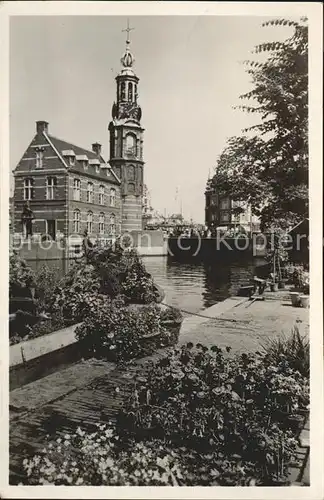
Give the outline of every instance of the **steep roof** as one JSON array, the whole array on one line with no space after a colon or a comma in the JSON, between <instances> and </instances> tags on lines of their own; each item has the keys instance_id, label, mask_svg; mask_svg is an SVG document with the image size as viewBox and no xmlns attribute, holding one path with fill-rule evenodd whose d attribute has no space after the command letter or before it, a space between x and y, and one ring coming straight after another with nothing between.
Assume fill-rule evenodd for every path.
<instances>
[{"instance_id":1,"label":"steep roof","mask_svg":"<svg viewBox=\"0 0 324 500\"><path fill-rule=\"evenodd\" d=\"M89 160L98 159L101 161L99 162L107 165L107 168L111 174L110 182L120 184L120 180L107 162L104 159L100 154L99 157L96 153L91 150L86 149L75 145L70 142L65 141L49 134L45 134L58 152L62 155L62 151L73 150L76 156L82 155L86 155Z\"/></svg>"},{"instance_id":2,"label":"steep roof","mask_svg":"<svg viewBox=\"0 0 324 500\"><path fill-rule=\"evenodd\" d=\"M49 134L47 134L49 138L55 147L61 153L65 150L70 150L72 149L75 153L77 155L86 155L90 159L95 159L99 158L102 163L105 163L105 161L101 155L98 157L96 153L92 151L75 145L69 142L60 139L53 136Z\"/></svg>"}]
</instances>

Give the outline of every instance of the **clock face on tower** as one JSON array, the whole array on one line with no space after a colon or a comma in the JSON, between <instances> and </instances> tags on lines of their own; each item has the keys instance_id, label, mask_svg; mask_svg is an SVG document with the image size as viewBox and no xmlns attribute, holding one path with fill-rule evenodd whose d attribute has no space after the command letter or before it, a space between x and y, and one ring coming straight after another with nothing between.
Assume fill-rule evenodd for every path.
<instances>
[{"instance_id":1,"label":"clock face on tower","mask_svg":"<svg viewBox=\"0 0 324 500\"><path fill-rule=\"evenodd\" d=\"M130 102L123 105L123 109L121 115L122 118L133 118L136 120L140 120L141 114L140 109L136 103L134 103Z\"/></svg>"}]
</instances>

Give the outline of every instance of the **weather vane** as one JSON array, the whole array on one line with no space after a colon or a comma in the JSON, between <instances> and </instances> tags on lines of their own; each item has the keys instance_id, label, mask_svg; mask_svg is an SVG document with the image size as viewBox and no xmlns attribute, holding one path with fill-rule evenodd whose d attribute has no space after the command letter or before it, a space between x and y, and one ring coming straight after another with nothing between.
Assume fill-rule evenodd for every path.
<instances>
[{"instance_id":1,"label":"weather vane","mask_svg":"<svg viewBox=\"0 0 324 500\"><path fill-rule=\"evenodd\" d=\"M130 40L129 35L130 31L134 30L134 28L130 28L129 24L129 20L127 17L127 28L121 31L123 32L127 32L127 38L126 43L129 44L130 42Z\"/></svg>"}]
</instances>

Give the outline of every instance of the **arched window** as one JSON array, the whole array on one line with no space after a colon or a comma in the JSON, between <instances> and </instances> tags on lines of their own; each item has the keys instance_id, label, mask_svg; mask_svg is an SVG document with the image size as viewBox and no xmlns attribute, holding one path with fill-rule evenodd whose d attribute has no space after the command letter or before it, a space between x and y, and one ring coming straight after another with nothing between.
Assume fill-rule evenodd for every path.
<instances>
[{"instance_id":1,"label":"arched window","mask_svg":"<svg viewBox=\"0 0 324 500\"><path fill-rule=\"evenodd\" d=\"M137 154L136 137L134 134L128 134L126 137L126 154L127 156L136 157Z\"/></svg>"},{"instance_id":2,"label":"arched window","mask_svg":"<svg viewBox=\"0 0 324 500\"><path fill-rule=\"evenodd\" d=\"M92 233L93 225L93 214L90 210L87 215L87 230L88 234L90 234Z\"/></svg>"},{"instance_id":3,"label":"arched window","mask_svg":"<svg viewBox=\"0 0 324 500\"><path fill-rule=\"evenodd\" d=\"M137 96L138 98L137 93L137 86L138 85L134 84L134 99L136 103L137 101Z\"/></svg>"},{"instance_id":4,"label":"arched window","mask_svg":"<svg viewBox=\"0 0 324 500\"><path fill-rule=\"evenodd\" d=\"M126 100L126 86L125 82L121 82L121 100L124 101Z\"/></svg>"},{"instance_id":5,"label":"arched window","mask_svg":"<svg viewBox=\"0 0 324 500\"><path fill-rule=\"evenodd\" d=\"M81 183L80 179L74 179L73 190L73 199L77 201L80 201L81 195Z\"/></svg>"},{"instance_id":6,"label":"arched window","mask_svg":"<svg viewBox=\"0 0 324 500\"><path fill-rule=\"evenodd\" d=\"M110 233L111 235L115 235L116 231L115 216L113 213L110 217Z\"/></svg>"},{"instance_id":7,"label":"arched window","mask_svg":"<svg viewBox=\"0 0 324 500\"><path fill-rule=\"evenodd\" d=\"M90 182L88 182L87 191L87 202L89 203L93 203L93 184Z\"/></svg>"},{"instance_id":8,"label":"arched window","mask_svg":"<svg viewBox=\"0 0 324 500\"><path fill-rule=\"evenodd\" d=\"M57 184L57 178L55 177L47 177L46 182L46 199L49 200L53 200L55 196L55 188Z\"/></svg>"},{"instance_id":9,"label":"arched window","mask_svg":"<svg viewBox=\"0 0 324 500\"><path fill-rule=\"evenodd\" d=\"M129 82L128 85L128 101L133 101L133 86L132 82Z\"/></svg>"},{"instance_id":10,"label":"arched window","mask_svg":"<svg viewBox=\"0 0 324 500\"><path fill-rule=\"evenodd\" d=\"M134 194L135 192L135 187L134 183L129 183L128 186L128 190L129 194Z\"/></svg>"},{"instance_id":11,"label":"arched window","mask_svg":"<svg viewBox=\"0 0 324 500\"><path fill-rule=\"evenodd\" d=\"M104 220L105 218L104 213L100 213L99 216L99 234L104 234L104 227L105 223L104 225L105 220Z\"/></svg>"},{"instance_id":12,"label":"arched window","mask_svg":"<svg viewBox=\"0 0 324 500\"><path fill-rule=\"evenodd\" d=\"M99 203L100 205L104 205L104 187L105 186L101 185L99 187Z\"/></svg>"},{"instance_id":13,"label":"arched window","mask_svg":"<svg viewBox=\"0 0 324 500\"><path fill-rule=\"evenodd\" d=\"M133 167L132 165L128 167L128 180L134 181L135 179L135 170L134 165Z\"/></svg>"},{"instance_id":14,"label":"arched window","mask_svg":"<svg viewBox=\"0 0 324 500\"><path fill-rule=\"evenodd\" d=\"M34 197L34 179L30 178L28 178L24 180L24 200L32 200Z\"/></svg>"},{"instance_id":15,"label":"arched window","mask_svg":"<svg viewBox=\"0 0 324 500\"><path fill-rule=\"evenodd\" d=\"M111 188L110 191L110 206L114 207L116 203L116 190L113 188Z\"/></svg>"},{"instance_id":16,"label":"arched window","mask_svg":"<svg viewBox=\"0 0 324 500\"><path fill-rule=\"evenodd\" d=\"M75 233L79 233L80 231L80 221L81 217L80 214L80 210L76 209L73 213L73 232Z\"/></svg>"}]
</instances>

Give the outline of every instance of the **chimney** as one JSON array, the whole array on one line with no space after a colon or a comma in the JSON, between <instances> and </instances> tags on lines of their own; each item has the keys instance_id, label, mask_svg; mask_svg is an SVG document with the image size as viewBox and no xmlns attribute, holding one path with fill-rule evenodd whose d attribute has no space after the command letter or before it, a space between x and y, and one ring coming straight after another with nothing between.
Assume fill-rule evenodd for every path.
<instances>
[{"instance_id":1,"label":"chimney","mask_svg":"<svg viewBox=\"0 0 324 500\"><path fill-rule=\"evenodd\" d=\"M98 156L102 155L101 154L101 151L102 145L99 143L93 143L92 146L92 151Z\"/></svg>"},{"instance_id":2,"label":"chimney","mask_svg":"<svg viewBox=\"0 0 324 500\"><path fill-rule=\"evenodd\" d=\"M36 124L36 130L38 134L44 133L42 132L48 133L48 122L44 121L37 121Z\"/></svg>"}]
</instances>

